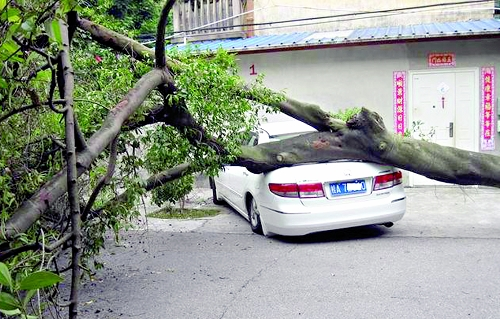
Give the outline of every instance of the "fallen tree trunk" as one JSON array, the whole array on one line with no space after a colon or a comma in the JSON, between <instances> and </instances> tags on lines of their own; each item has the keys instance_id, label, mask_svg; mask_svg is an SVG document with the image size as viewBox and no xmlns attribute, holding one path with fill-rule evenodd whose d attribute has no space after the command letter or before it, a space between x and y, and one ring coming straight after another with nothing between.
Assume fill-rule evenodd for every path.
<instances>
[{"instance_id":1,"label":"fallen tree trunk","mask_svg":"<svg viewBox=\"0 0 500 319\"><path fill-rule=\"evenodd\" d=\"M320 162L343 159L362 160L382 164L392 165L443 182L465 185L479 185L500 187L500 157L492 155L466 151L451 147L447 147L421 140L398 136L386 130L381 118L378 114L363 108L360 113L346 123L332 119L328 119L328 115L318 116L318 111L313 115L319 121L314 121L309 118L307 122L316 127L326 128L325 123L330 122L329 131L306 134L295 138L273 143L259 145L255 147L243 147L241 155L235 163L247 167L252 173L260 173L283 167L301 163ZM298 113L289 110L289 115L293 114L295 118L302 119ZM300 107L296 103L295 108Z\"/></svg>"},{"instance_id":2,"label":"fallen tree trunk","mask_svg":"<svg viewBox=\"0 0 500 319\"><path fill-rule=\"evenodd\" d=\"M144 181L144 191L150 191L165 184L169 182L177 179L181 177L194 172L192 165L189 163L183 163L164 171L151 176ZM120 205L120 204L128 201L129 197L129 193L125 191L108 202L104 206L99 208L92 211L90 215L85 218L91 219L95 217L100 215L102 211L110 206L115 205Z\"/></svg>"},{"instance_id":3,"label":"fallen tree trunk","mask_svg":"<svg viewBox=\"0 0 500 319\"><path fill-rule=\"evenodd\" d=\"M414 172L442 182L466 185L479 185L500 187L500 157L492 155L461 150L411 138L400 137L386 130L382 120L378 114L365 109L346 123L332 118L316 106L293 101L293 107L290 107L289 100L276 105L289 115L324 131L307 134L275 143L263 144L253 147L241 147L241 153L233 164L247 167L252 173L263 173L279 168L301 163L322 162L341 159L361 160L394 166ZM53 202L67 190L64 181L65 171L62 171L33 197L37 200L35 206L30 202L23 204L6 226L6 236L10 237L25 230L44 213L49 206ZM84 164L90 163L97 155L94 138L89 141L89 146L94 152L84 152L88 157ZM152 189L159 183L153 183L146 188ZM100 143L109 140L100 138ZM79 156L79 163L81 163L83 156ZM108 135L109 139L116 135ZM106 145L101 144L103 150Z\"/></svg>"}]
</instances>

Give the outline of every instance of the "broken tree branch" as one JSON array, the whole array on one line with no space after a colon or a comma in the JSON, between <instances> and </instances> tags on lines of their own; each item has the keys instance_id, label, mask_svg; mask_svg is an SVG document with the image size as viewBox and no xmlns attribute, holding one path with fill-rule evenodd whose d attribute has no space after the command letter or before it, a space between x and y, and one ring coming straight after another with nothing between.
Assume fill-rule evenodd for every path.
<instances>
[{"instance_id":1,"label":"broken tree branch","mask_svg":"<svg viewBox=\"0 0 500 319\"><path fill-rule=\"evenodd\" d=\"M88 169L90 165L119 132L124 121L132 115L142 103L152 90L162 84L174 82L169 73L162 70L154 69L142 77L135 86L110 112L100 128L88 141L86 149L78 154L77 158L78 176L79 176ZM21 205L7 222L4 237L10 238L19 233L23 233L61 196L66 192L66 168L55 174L50 181L45 184L29 199Z\"/></svg>"},{"instance_id":2,"label":"broken tree branch","mask_svg":"<svg viewBox=\"0 0 500 319\"><path fill-rule=\"evenodd\" d=\"M82 30L90 33L92 38L97 42L103 45L130 56L141 61L149 60L154 61L156 57L154 50L130 38L83 18L78 18L78 27ZM174 70L177 65L178 67L181 63L166 56L166 65L170 70Z\"/></svg>"},{"instance_id":3,"label":"broken tree branch","mask_svg":"<svg viewBox=\"0 0 500 319\"><path fill-rule=\"evenodd\" d=\"M183 163L167 170L156 174L151 176L145 181L144 185L144 191L150 191L167 183L174 180L191 173L195 173L195 171L190 163ZM100 214L103 210L112 205L118 205L121 203L127 202L130 194L126 191L107 202L104 206L93 211L88 214L88 219L94 218Z\"/></svg>"},{"instance_id":4,"label":"broken tree branch","mask_svg":"<svg viewBox=\"0 0 500 319\"><path fill-rule=\"evenodd\" d=\"M86 220L89 213L98 195L104 186L108 185L114 173L117 157L117 152L118 136L110 143L110 152L107 170L106 174L102 177L101 177L88 200L84 210L82 214L82 220Z\"/></svg>"},{"instance_id":5,"label":"broken tree branch","mask_svg":"<svg viewBox=\"0 0 500 319\"><path fill-rule=\"evenodd\" d=\"M129 55L138 60L148 60L146 59L154 60L155 56L153 50L132 39L83 18L78 18L78 27L83 30L89 32L94 40L99 43L115 50Z\"/></svg>"},{"instance_id":6,"label":"broken tree branch","mask_svg":"<svg viewBox=\"0 0 500 319\"><path fill-rule=\"evenodd\" d=\"M168 15L172 8L175 3L175 0L168 0L164 6L162 10L158 24L157 31L155 47L155 66L158 68L166 68L165 43L165 33L168 20Z\"/></svg>"}]
</instances>

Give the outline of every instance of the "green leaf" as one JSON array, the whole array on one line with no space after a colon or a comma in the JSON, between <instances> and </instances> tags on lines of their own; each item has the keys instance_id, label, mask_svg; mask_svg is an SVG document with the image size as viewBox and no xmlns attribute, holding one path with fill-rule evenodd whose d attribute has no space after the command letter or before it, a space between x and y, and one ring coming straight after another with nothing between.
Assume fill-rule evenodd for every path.
<instances>
[{"instance_id":1,"label":"green leaf","mask_svg":"<svg viewBox=\"0 0 500 319\"><path fill-rule=\"evenodd\" d=\"M15 297L8 293L4 292L0 292L0 309L5 310L14 310L19 308L19 305Z\"/></svg>"},{"instance_id":2,"label":"green leaf","mask_svg":"<svg viewBox=\"0 0 500 319\"><path fill-rule=\"evenodd\" d=\"M0 284L2 284L4 286L12 287L12 279L8 268L5 264L0 262Z\"/></svg>"},{"instance_id":3,"label":"green leaf","mask_svg":"<svg viewBox=\"0 0 500 319\"><path fill-rule=\"evenodd\" d=\"M74 0L62 0L60 9L61 9L63 14L69 13L68 12L76 9L78 4L78 1Z\"/></svg>"},{"instance_id":4,"label":"green leaf","mask_svg":"<svg viewBox=\"0 0 500 319\"><path fill-rule=\"evenodd\" d=\"M10 8L12 9L9 9L4 12L3 13L1 17L2 20L6 20L9 22L16 22L20 21L20 17L18 16L22 13L21 12L19 9L15 8Z\"/></svg>"},{"instance_id":5,"label":"green leaf","mask_svg":"<svg viewBox=\"0 0 500 319\"><path fill-rule=\"evenodd\" d=\"M25 60L20 57L21 56L20 47L11 39L8 40L3 42L1 46L0 47L0 57L3 61L9 58L11 62L12 61L18 62L22 62Z\"/></svg>"},{"instance_id":6,"label":"green leaf","mask_svg":"<svg viewBox=\"0 0 500 319\"><path fill-rule=\"evenodd\" d=\"M0 309L0 313L2 313L8 316L13 316L21 314L21 311L19 309L11 310L6 310Z\"/></svg>"},{"instance_id":7,"label":"green leaf","mask_svg":"<svg viewBox=\"0 0 500 319\"><path fill-rule=\"evenodd\" d=\"M7 53L5 54L13 54L17 51L18 51L20 47L11 39L8 39L2 43L1 49Z\"/></svg>"},{"instance_id":8,"label":"green leaf","mask_svg":"<svg viewBox=\"0 0 500 319\"><path fill-rule=\"evenodd\" d=\"M29 275L21 281L19 288L22 290L29 290L38 289L50 286L63 281L63 278L51 272L47 271L39 271L33 273Z\"/></svg>"},{"instance_id":9,"label":"green leaf","mask_svg":"<svg viewBox=\"0 0 500 319\"><path fill-rule=\"evenodd\" d=\"M25 295L23 302L23 307L26 308L28 304L34 295L37 291L38 290L30 290L26 293L26 297Z\"/></svg>"},{"instance_id":10,"label":"green leaf","mask_svg":"<svg viewBox=\"0 0 500 319\"><path fill-rule=\"evenodd\" d=\"M33 21L31 20L27 20L21 24L21 27L24 31L31 32L35 29L35 25Z\"/></svg>"},{"instance_id":11,"label":"green leaf","mask_svg":"<svg viewBox=\"0 0 500 319\"><path fill-rule=\"evenodd\" d=\"M50 20L46 22L45 23L45 28L47 33L52 40L56 42L61 46L62 44L62 39L59 21L59 19L53 19L55 20Z\"/></svg>"},{"instance_id":12,"label":"green leaf","mask_svg":"<svg viewBox=\"0 0 500 319\"><path fill-rule=\"evenodd\" d=\"M6 5L7 0L0 0L0 11L3 11Z\"/></svg>"},{"instance_id":13,"label":"green leaf","mask_svg":"<svg viewBox=\"0 0 500 319\"><path fill-rule=\"evenodd\" d=\"M48 70L39 71L36 76L36 80L41 81L47 81L47 82L51 80L51 78L52 74L50 69L46 69Z\"/></svg>"}]
</instances>

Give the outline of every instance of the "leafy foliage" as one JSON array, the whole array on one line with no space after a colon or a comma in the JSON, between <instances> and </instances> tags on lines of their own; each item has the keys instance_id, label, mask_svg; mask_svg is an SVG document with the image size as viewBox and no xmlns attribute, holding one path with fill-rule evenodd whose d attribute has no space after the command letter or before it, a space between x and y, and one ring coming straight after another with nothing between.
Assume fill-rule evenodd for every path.
<instances>
[{"instance_id":1,"label":"leafy foliage","mask_svg":"<svg viewBox=\"0 0 500 319\"><path fill-rule=\"evenodd\" d=\"M433 137L435 134L435 130L433 127L429 128L429 132L424 132L424 122L420 121L413 121L411 127L406 129L404 133L404 137L412 137L420 139L426 141L431 141Z\"/></svg>"},{"instance_id":2,"label":"leafy foliage","mask_svg":"<svg viewBox=\"0 0 500 319\"><path fill-rule=\"evenodd\" d=\"M172 203L180 200L192 189L194 178L193 173L202 171L210 175L216 174L222 164L231 161L238 155L240 143L259 122L259 111L268 111L260 103L273 104L283 97L263 88L261 76L253 83L245 84L238 75L238 68L233 55L220 51L213 55L184 52L170 52L171 57L179 60L178 69L174 69L176 90L165 102L158 92L152 93L136 112L128 119L129 123L139 123L158 105L185 107L203 129L195 132L215 141L225 149L223 153L203 143L203 138L189 141L185 138L192 135L190 127L180 130L161 123L129 131L124 129L118 139L118 158L114 175L99 194L82 223L83 239L83 266L87 268L91 259L104 247L106 231L111 230L118 234L121 229L129 227L138 214L137 205L145 192L144 181L149 175L159 173L182 163L190 163L191 170L175 182L166 184L153 191L152 198L156 204ZM59 19L65 19L68 11L78 9L80 14L119 32L132 36L156 32L157 17L161 9L160 4L152 1L132 1L90 0L77 7L75 1L46 2L36 1L17 3L0 1L0 57L3 63L0 72L0 220L2 229L17 209L66 165L65 126L63 116L48 107L61 95L57 83L53 79L58 71L54 64L61 48L62 39ZM75 82L73 105L78 125L86 140L100 129L104 120L141 77L154 67L152 61L141 62L96 44L88 35L77 31L72 37L71 56ZM12 315L28 316L25 303L32 290L44 287L40 282L56 281L47 270L58 268L56 254L69 245L62 244L51 250L40 249L64 238L70 225L67 197L61 197L28 232L9 241L0 237L1 251L21 251L7 258L6 264L0 264L0 308ZM80 207L85 207L93 191L107 171L109 151L105 151L93 162L91 168L78 180ZM251 94L253 98L248 100L244 94Z\"/></svg>"},{"instance_id":3,"label":"leafy foliage","mask_svg":"<svg viewBox=\"0 0 500 319\"><path fill-rule=\"evenodd\" d=\"M356 115L361 111L361 108L357 107L352 107L354 108L348 108L344 110L340 109L337 113L332 113L331 116L336 119L346 122Z\"/></svg>"},{"instance_id":4,"label":"leafy foliage","mask_svg":"<svg viewBox=\"0 0 500 319\"><path fill-rule=\"evenodd\" d=\"M132 37L150 36L156 34L157 23L164 3L160 1L148 0L90 0L84 5L80 13L82 16L91 17L93 21L108 28L125 35ZM167 29L167 35L173 31L173 27L170 23ZM172 21L172 13L169 20Z\"/></svg>"},{"instance_id":5,"label":"leafy foliage","mask_svg":"<svg viewBox=\"0 0 500 319\"><path fill-rule=\"evenodd\" d=\"M41 307L40 305L37 310L30 311L30 303L33 298L39 289L51 287L63 281L63 278L49 271L35 271L24 276L17 276L13 278L8 268L5 264L0 262L0 284L8 289L8 292L0 292L0 313L9 316L19 316L22 318L38 318ZM37 315L29 315L29 313L37 313Z\"/></svg>"},{"instance_id":6,"label":"leafy foliage","mask_svg":"<svg viewBox=\"0 0 500 319\"><path fill-rule=\"evenodd\" d=\"M246 140L250 131L255 128L260 119L258 111L272 112L274 111L263 104L272 105L283 98L283 96L272 92L263 86L261 77L257 78L254 82L247 84L238 76L238 67L233 55L219 49L215 55L204 53L198 53L195 57L190 50L183 52L169 52L172 57L185 63L178 71L176 79L178 90L171 98L185 100L190 112L205 129L207 134L217 138L218 142L222 144L229 153L228 157L214 156L211 150L201 147L197 150L202 152L195 155L195 159L206 166L216 160L215 164L231 162L238 153L241 141ZM240 88L246 85L250 95L257 97L260 103L253 102L245 97ZM217 169L218 165L213 165L212 169ZM216 172L211 170L212 175Z\"/></svg>"}]
</instances>

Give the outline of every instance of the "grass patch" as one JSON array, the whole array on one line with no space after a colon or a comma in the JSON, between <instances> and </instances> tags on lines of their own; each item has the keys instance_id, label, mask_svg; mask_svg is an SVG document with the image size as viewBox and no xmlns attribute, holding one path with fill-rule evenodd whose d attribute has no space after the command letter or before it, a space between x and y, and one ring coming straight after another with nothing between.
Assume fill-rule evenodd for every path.
<instances>
[{"instance_id":1,"label":"grass patch","mask_svg":"<svg viewBox=\"0 0 500 319\"><path fill-rule=\"evenodd\" d=\"M157 218L164 219L192 219L199 218L210 217L218 215L220 211L216 209L187 209L189 208L182 209L174 207L167 207L160 210L147 214L147 217Z\"/></svg>"}]
</instances>

